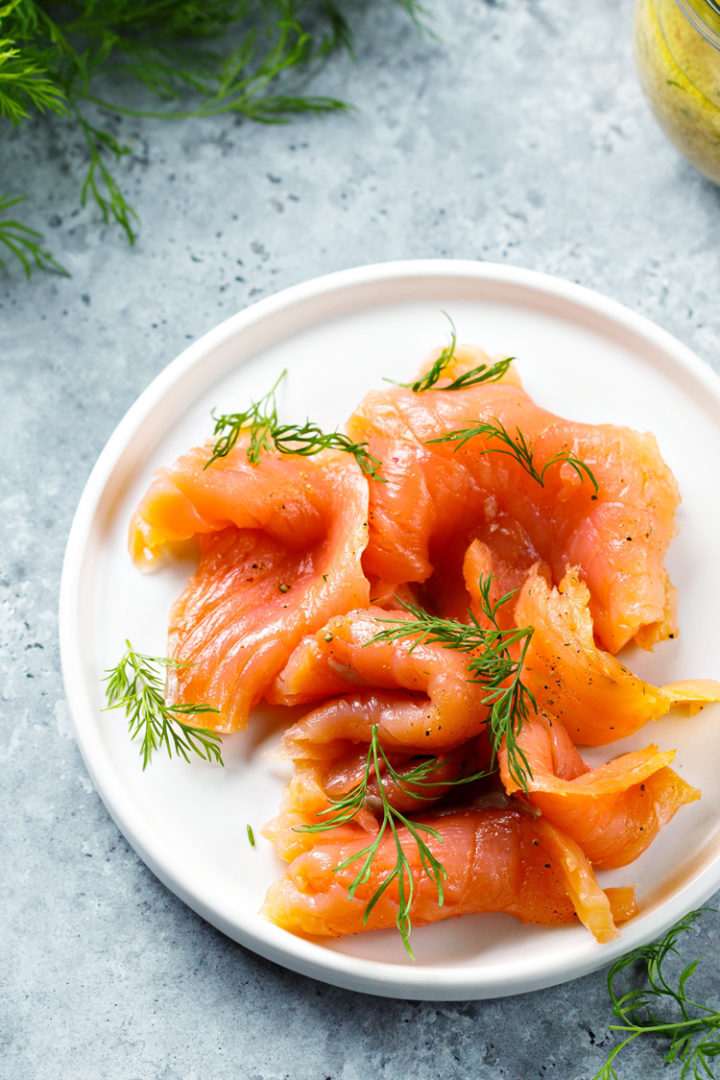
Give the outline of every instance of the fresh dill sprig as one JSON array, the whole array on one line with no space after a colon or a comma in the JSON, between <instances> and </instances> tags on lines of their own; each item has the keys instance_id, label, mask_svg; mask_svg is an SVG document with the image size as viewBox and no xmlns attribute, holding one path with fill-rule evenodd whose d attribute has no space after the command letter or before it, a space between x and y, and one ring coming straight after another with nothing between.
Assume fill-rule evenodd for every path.
<instances>
[{"instance_id":1,"label":"fresh dill sprig","mask_svg":"<svg viewBox=\"0 0 720 1080\"><path fill-rule=\"evenodd\" d=\"M487 439L494 439L501 443L499 447L489 446L478 452L478 456L494 453L501 454L514 458L523 468L540 486L544 486L544 478L547 471L552 466L563 463L569 464L583 483L586 477L593 486L597 494L598 484L590 468L570 451L559 451L550 458L539 472L535 464L533 447L520 429L516 427L516 437L511 436L503 424L497 419L493 422L480 422L473 426L448 432L442 436L428 440L428 443L456 442L456 452L475 436L483 436Z\"/></svg>"},{"instance_id":2,"label":"fresh dill sprig","mask_svg":"<svg viewBox=\"0 0 720 1080\"><path fill-rule=\"evenodd\" d=\"M189 762L191 753L223 765L220 734L188 723L182 718L220 712L209 704L182 704L169 706L165 703L163 680L160 669L187 667L183 662L171 658L150 656L135 651L126 639L126 651L117 666L107 670L105 678L107 709L123 708L128 719L128 728L132 741L141 734L142 738L140 751L143 761L143 770L150 764L153 752L165 745L169 758L174 753Z\"/></svg>"},{"instance_id":3,"label":"fresh dill sprig","mask_svg":"<svg viewBox=\"0 0 720 1080\"><path fill-rule=\"evenodd\" d=\"M112 168L131 151L110 130L120 116L178 119L230 114L265 123L283 123L293 115L309 111L319 113L347 109L347 104L335 98L306 93L307 78L333 49L350 48L352 35L346 12L353 12L349 0L211 0L157 0L144 4L131 0L75 0L63 5L44 0L0 0L0 120L17 126L37 114L54 112L65 126L64 140L80 132L87 148L85 175L80 187L81 203L95 201L104 222L118 222L131 244L135 238L134 213ZM34 265L57 269L46 257L26 262L8 245L26 270ZM416 0L395 0L414 17L421 12Z\"/></svg>"},{"instance_id":4,"label":"fresh dill sprig","mask_svg":"<svg viewBox=\"0 0 720 1080\"><path fill-rule=\"evenodd\" d=\"M498 381L505 375L515 357L507 357L490 365L480 364L458 376L447 384L437 387L437 383L454 358L457 341L455 325L451 317L447 316L451 327L451 341L443 350L426 373L417 380L405 383L387 379L387 381L419 393L435 388L444 391L454 391L468 388L481 383Z\"/></svg>"},{"instance_id":5,"label":"fresh dill sprig","mask_svg":"<svg viewBox=\"0 0 720 1080\"><path fill-rule=\"evenodd\" d=\"M435 782L427 778L446 763L447 759L429 758L402 775L393 767L379 741L377 725L373 726L362 780L340 799L330 799L331 805L317 815L327 820L296 828L301 832L317 833L330 831L353 820L366 803L371 777L376 778L379 794L381 818L377 835L372 842L335 867L333 871L340 871L362 859L361 867L348 887L349 897L354 897L356 890L370 879L373 861L388 830L394 840L397 858L395 866L381 882L367 904L363 919L365 926L374 907L393 882L397 882L398 904L396 923L408 955L414 959L410 943L411 927L410 911L416 886L410 863L401 843L398 827L405 828L416 845L423 872L436 888L439 907L444 903L444 883L448 873L432 852L421 835L421 831L443 843L442 835L434 828L424 823L413 821L391 804L381 778L381 761L387 775L399 791L418 800L427 798L426 788L447 787L470 783L488 774L484 772L458 779Z\"/></svg>"},{"instance_id":6,"label":"fresh dill sprig","mask_svg":"<svg viewBox=\"0 0 720 1080\"><path fill-rule=\"evenodd\" d=\"M444 313L449 322L451 330L451 338L449 343L441 352L428 371L416 381L404 383L389 379L385 380L412 390L413 392L418 393L431 389L438 381L447 367L453 360L457 340L456 329L453 321L448 314Z\"/></svg>"},{"instance_id":7,"label":"fresh dill sprig","mask_svg":"<svg viewBox=\"0 0 720 1080\"><path fill-rule=\"evenodd\" d=\"M704 1005L689 997L688 982L697 969L702 957L692 961L674 978L666 972L666 965L679 955L678 942L680 937L689 932L704 912L700 909L691 912L679 921L657 942L634 950L614 963L608 975L608 987L614 1014L622 1023L610 1025L610 1030L624 1034L624 1038L609 1054L606 1062L592 1080L620 1080L614 1064L621 1051L641 1035L667 1041L664 1062L679 1064L679 1080L716 1080L711 1062L720 1055L720 1004ZM643 984L622 994L616 988L616 981L625 971L642 966Z\"/></svg>"},{"instance_id":8,"label":"fresh dill sprig","mask_svg":"<svg viewBox=\"0 0 720 1080\"><path fill-rule=\"evenodd\" d=\"M493 577L488 575L479 579L480 604L483 615L489 625L484 625L469 611L470 624L466 624L432 615L417 605L400 601L401 606L413 616L413 620L377 619L390 626L379 632L368 643L416 638L411 649L425 642L442 644L445 648L472 654L467 669L472 681L480 683L488 691L482 702L489 708L488 720L493 765L505 739L509 775L526 794L532 773L526 754L518 742L517 737L531 708L535 709L535 701L531 691L522 682L522 668L533 631L532 626L505 630L498 625L498 610L515 595L510 591L493 604L490 594ZM513 658L512 648L519 645L518 659Z\"/></svg>"},{"instance_id":9,"label":"fresh dill sprig","mask_svg":"<svg viewBox=\"0 0 720 1080\"><path fill-rule=\"evenodd\" d=\"M451 383L437 388L444 391L452 391L464 389L482 383L499 381L507 372L515 357L506 357L490 365L480 364L456 377Z\"/></svg>"},{"instance_id":10,"label":"fresh dill sprig","mask_svg":"<svg viewBox=\"0 0 720 1080\"><path fill-rule=\"evenodd\" d=\"M272 444L272 431L279 426L275 393L288 372L284 369L272 387L265 395L242 412L216 416L214 410L212 415L215 425L213 436L221 435L214 445L212 455L204 466L205 470L219 459L227 456L235 446L241 433L245 431L250 431L250 440L247 450L248 460L255 465L259 462L261 451L269 449Z\"/></svg>"},{"instance_id":11,"label":"fresh dill sprig","mask_svg":"<svg viewBox=\"0 0 720 1080\"><path fill-rule=\"evenodd\" d=\"M271 439L280 453L303 456L312 456L324 449L336 449L350 454L355 458L364 476L382 482L387 482L378 472L383 463L368 451L366 442L355 443L344 433L337 431L326 433L315 424L306 420L303 425L291 424L279 425L271 431Z\"/></svg>"},{"instance_id":12,"label":"fresh dill sprig","mask_svg":"<svg viewBox=\"0 0 720 1080\"><path fill-rule=\"evenodd\" d=\"M88 123L78 113L78 122L85 138L89 156L87 171L81 190L81 206L85 206L91 194L99 209L105 224L109 223L112 218L122 227L130 244L134 244L136 237L132 224L132 219L137 219L137 214L125 198L118 183L105 162L103 152L109 152L117 161L131 153L130 147L122 144L111 134Z\"/></svg>"},{"instance_id":13,"label":"fresh dill sprig","mask_svg":"<svg viewBox=\"0 0 720 1080\"><path fill-rule=\"evenodd\" d=\"M351 454L366 477L384 482L378 471L383 463L370 453L365 442L355 443L344 433L337 431L326 433L317 425L307 420L302 424L281 424L278 419L275 393L287 371L283 371L269 392L257 402L252 402L246 411L232 414L212 415L215 422L214 436L220 435L213 448L212 455L204 466L205 470L216 461L228 455L236 444L241 433L250 432L250 441L246 452L249 461L254 464L258 463L262 451L267 450L272 446L281 454L303 456L313 456L325 449L335 449Z\"/></svg>"},{"instance_id":14,"label":"fresh dill sprig","mask_svg":"<svg viewBox=\"0 0 720 1080\"><path fill-rule=\"evenodd\" d=\"M68 271L41 245L42 234L13 218L0 217L0 244L19 260L28 279L34 266L40 269L51 270L69 277ZM24 201L24 197L11 198L5 195L0 195L0 215ZM4 267L4 261L0 257L0 268Z\"/></svg>"}]
</instances>

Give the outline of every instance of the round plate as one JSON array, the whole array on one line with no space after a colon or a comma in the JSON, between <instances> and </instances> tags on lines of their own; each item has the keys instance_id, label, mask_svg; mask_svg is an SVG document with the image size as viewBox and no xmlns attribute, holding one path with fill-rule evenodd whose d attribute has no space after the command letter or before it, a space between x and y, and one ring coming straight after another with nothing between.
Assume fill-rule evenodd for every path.
<instances>
[{"instance_id":1,"label":"round plate","mask_svg":"<svg viewBox=\"0 0 720 1080\"><path fill-rule=\"evenodd\" d=\"M263 755L277 740L279 716L258 711L247 731L224 740L225 769L196 760L189 764L159 755L145 772L120 712L103 712L102 672L118 662L127 636L139 651L164 656L168 610L193 569L190 561L170 558L155 575L141 575L125 550L128 520L156 470L211 435L211 408L232 412L266 392L284 367L289 371L279 394L280 418L318 421L327 429L341 424L365 392L387 377L409 379L431 348L448 342L450 314L461 342L478 343L490 352L514 355L525 386L538 404L577 421L616 423L654 432L683 492L679 531L667 564L680 593L680 638L646 654L631 650L625 661L651 682L720 675L717 616L720 600L720 502L715 498L720 447L720 381L694 354L648 320L589 290L525 270L474 262L420 261L379 265L333 274L284 291L232 317L191 345L159 375L124 417L102 453L83 493L70 535L62 580L60 630L64 677L78 740L92 779L116 823L153 872L192 908L232 938L274 961L332 984L376 994L421 999L474 999L529 991L585 974L657 935L720 886L720 747L717 706L690 718L677 712L631 738L587 755L592 763L651 742L678 749L675 766L684 778L705 791L702 800L682 809L646 854L628 868L599 875L603 886L637 882L640 913L611 945L600 946L581 925L558 928L524 926L508 915L467 916L413 931L414 964L393 930L336 940L304 940L279 929L258 915L265 891L284 866L258 832L275 811L289 768ZM249 823L259 840L253 849L246 836Z\"/></svg>"}]
</instances>

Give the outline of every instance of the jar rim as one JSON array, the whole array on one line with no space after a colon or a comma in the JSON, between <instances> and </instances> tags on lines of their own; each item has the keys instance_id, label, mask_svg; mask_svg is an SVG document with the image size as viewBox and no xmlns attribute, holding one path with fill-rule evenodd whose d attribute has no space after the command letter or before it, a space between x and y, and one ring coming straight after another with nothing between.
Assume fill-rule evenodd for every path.
<instances>
[{"instance_id":1,"label":"jar rim","mask_svg":"<svg viewBox=\"0 0 720 1080\"><path fill-rule=\"evenodd\" d=\"M720 0L676 0L676 4L686 18L703 37L716 48L720 51Z\"/></svg>"}]
</instances>

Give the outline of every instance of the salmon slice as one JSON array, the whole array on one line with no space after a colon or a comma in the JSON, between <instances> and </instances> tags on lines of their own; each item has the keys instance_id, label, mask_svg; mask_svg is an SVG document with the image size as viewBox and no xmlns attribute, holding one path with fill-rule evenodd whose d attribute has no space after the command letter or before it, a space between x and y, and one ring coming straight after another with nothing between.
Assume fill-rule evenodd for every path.
<instances>
[{"instance_id":1,"label":"salmon slice","mask_svg":"<svg viewBox=\"0 0 720 1080\"><path fill-rule=\"evenodd\" d=\"M346 824L335 827L331 833L308 831L308 827L326 822L328 816L324 814L332 805L323 787L323 781L326 771L317 762L299 761L295 763L293 775L282 793L278 814L263 827L262 835L272 843L278 855L289 862L329 837L333 842L344 843L371 837L377 833L378 823L374 815L364 807Z\"/></svg>"},{"instance_id":2,"label":"salmon slice","mask_svg":"<svg viewBox=\"0 0 720 1080\"><path fill-rule=\"evenodd\" d=\"M370 744L373 726L377 727L379 740L384 749L437 754L450 750L471 738L485 733L486 710L474 714L455 701L451 702L452 713L441 711L422 695L399 691L376 691L366 690L331 699L313 710L287 730L283 737L280 750L281 755L296 760L322 760L336 757L354 743Z\"/></svg>"},{"instance_id":3,"label":"salmon slice","mask_svg":"<svg viewBox=\"0 0 720 1080\"><path fill-rule=\"evenodd\" d=\"M337 814L339 801L364 781L368 762L368 746L362 745L339 750L336 757L326 757L322 746L320 758L302 758L295 761L293 776L283 791L279 812L263 829L263 835L273 843L278 853L287 861L318 843L318 833L307 828L326 824ZM479 797L480 787L487 788L486 772L490 757L485 740L472 740L441 758L383 752L395 771L402 778L400 784L390 774L380 753L378 761L384 799L393 809L413 817L446 798L462 792L466 800ZM379 785L372 762L363 802L348 824L333 827L331 838L334 843L341 838L352 839L360 835L377 833L379 816L384 812ZM419 767L428 765L432 767L420 776L417 771Z\"/></svg>"},{"instance_id":4,"label":"salmon slice","mask_svg":"<svg viewBox=\"0 0 720 1080\"><path fill-rule=\"evenodd\" d=\"M199 568L171 610L168 651L186 665L168 672L167 697L170 703L205 702L219 709L221 715L203 714L203 723L211 723L218 731L229 732L245 726L250 708L261 700L303 636L319 628L333 615L369 602L369 586L360 562L367 538L367 482L350 457L330 450L309 458L265 453L257 466L248 462L244 445L237 448L205 471L209 450L197 447L169 469L160 470L135 514L130 528L130 549L138 564L148 567L157 563L163 544L197 536L201 551Z\"/></svg>"},{"instance_id":5,"label":"salmon slice","mask_svg":"<svg viewBox=\"0 0 720 1080\"><path fill-rule=\"evenodd\" d=\"M701 793L682 780L669 766L675 755L674 751L661 752L655 746L625 754L596 769L590 769L582 759L561 723L539 714L526 720L517 739L527 758L532 775L528 777L529 801L541 811L544 817L578 843L593 865L609 868L624 866L644 852L664 825L668 823L680 807L699 798ZM508 794L520 791L519 785L510 777L507 765L507 752L504 747L499 754L501 778Z\"/></svg>"},{"instance_id":6,"label":"salmon slice","mask_svg":"<svg viewBox=\"0 0 720 1080\"><path fill-rule=\"evenodd\" d=\"M272 702L291 705L332 697L288 730L282 746L291 757L318 756L317 747L326 744L329 756L336 756L338 741L369 743L373 724L377 724L380 742L386 749L413 748L427 752L455 747L484 731L488 710L482 703L487 691L479 684L468 680L468 656L436 644L420 642L417 637L398 641L372 641L387 625L387 620L412 621L410 613L371 607L331 619L325 626L298 646L268 695Z\"/></svg>"},{"instance_id":7,"label":"salmon slice","mask_svg":"<svg viewBox=\"0 0 720 1080\"><path fill-rule=\"evenodd\" d=\"M576 843L541 818L535 819L512 807L505 809L469 809L423 816L422 821L439 832L441 839L425 833L427 845L446 870L444 903L440 906L436 887L423 873L417 846L405 829L398 830L403 851L410 865L416 889L409 913L414 927L467 913L506 912L529 924L560 925L579 920L603 943L618 936L613 914L626 919L636 912L632 889L610 896L601 891L589 862ZM294 933L324 936L336 936L395 926L399 906L397 883L391 883L364 922L367 903L396 865L397 853L394 837L385 836L373 861L369 880L359 885L352 898L347 891L361 864L335 869L367 844L367 838L319 843L293 860L284 876L270 888L261 912L269 919Z\"/></svg>"},{"instance_id":8,"label":"salmon slice","mask_svg":"<svg viewBox=\"0 0 720 1080\"><path fill-rule=\"evenodd\" d=\"M518 590L533 567L545 565L524 529L508 517L498 517L491 530L476 526L463 532L459 532L440 547L433 544L430 550L433 567L432 575L417 589L421 606L441 617L467 623L469 609L483 622L481 613L472 602L472 596L476 595L479 577L493 576L491 598L495 602L508 593ZM499 623L504 629L515 625L512 616L515 602L508 602L499 611ZM550 580L550 569L546 569Z\"/></svg>"},{"instance_id":9,"label":"salmon slice","mask_svg":"<svg viewBox=\"0 0 720 1080\"><path fill-rule=\"evenodd\" d=\"M532 558L532 551L526 547L521 551L519 562L509 562L510 554L504 556L484 542L475 539L467 548L464 554L462 571L467 599L467 608L482 625L487 624L480 598L479 581L490 578L489 598L492 605L497 605L503 597L511 597L497 609L497 623L504 630L520 625L515 618L518 595L531 572L542 577L551 584L551 573L548 565Z\"/></svg>"},{"instance_id":10,"label":"salmon slice","mask_svg":"<svg viewBox=\"0 0 720 1080\"><path fill-rule=\"evenodd\" d=\"M337 813L336 802L359 783L363 776L368 752L364 747L329 761L300 760L295 763L293 776L283 791L278 815L267 823L261 832L274 846L278 854L287 861L324 840L349 840L378 833L378 820L370 806L380 807L377 781L372 776L367 788L368 797L350 821L327 832L312 832L310 828L325 824ZM451 788L442 781L455 779L464 762L450 759L432 772L433 787L421 789L408 783L407 790L399 789L386 773L382 778L384 793L389 803L396 809L413 817L444 797ZM405 767L396 759L393 764L401 774L420 764L417 758L408 759Z\"/></svg>"},{"instance_id":11,"label":"salmon slice","mask_svg":"<svg viewBox=\"0 0 720 1080\"><path fill-rule=\"evenodd\" d=\"M502 381L453 392L432 390L419 394L398 386L368 394L346 426L353 439L368 441L370 452L382 460L387 483L371 486L370 541L363 561L367 572L389 582L426 582L432 575L434 553L442 551L456 534L475 530L475 537L487 542L498 522L515 521L558 583L570 566L576 566L589 589L591 611L599 639L613 654L632 639L646 647L675 631L674 596L662 564L674 527L674 514L680 498L674 477L662 460L654 436L612 426L582 424L564 420L537 406L520 387ZM597 495L587 476L583 482L568 463L550 466L541 487L513 457L484 451L503 447L495 440L479 435L458 449L456 442L430 443L449 432L482 423L502 423L513 438L518 429L532 445L535 465L540 470L556 453L571 452L591 469L599 485Z\"/></svg>"},{"instance_id":12,"label":"salmon slice","mask_svg":"<svg viewBox=\"0 0 720 1080\"><path fill-rule=\"evenodd\" d=\"M517 598L514 617L518 626L534 626L534 631L525 658L523 681L534 696L539 709L561 720L574 742L585 745L603 745L632 734L648 722L665 715L674 704L699 705L720 700L720 683L712 680L692 680L658 688L637 678L612 655L598 648L594 639L589 590L574 567L565 576L557 589L550 587L539 571L531 573Z\"/></svg>"}]
</instances>

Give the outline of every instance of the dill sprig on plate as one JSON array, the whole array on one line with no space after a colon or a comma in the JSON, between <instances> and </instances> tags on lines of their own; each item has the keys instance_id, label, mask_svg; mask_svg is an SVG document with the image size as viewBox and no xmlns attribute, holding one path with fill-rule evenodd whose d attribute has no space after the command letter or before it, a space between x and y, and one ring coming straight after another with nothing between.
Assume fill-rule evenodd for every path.
<instances>
[{"instance_id":1,"label":"dill sprig on plate","mask_svg":"<svg viewBox=\"0 0 720 1080\"><path fill-rule=\"evenodd\" d=\"M404 828L416 846L423 873L436 888L439 906L444 904L444 884L448 872L432 852L421 832L443 843L442 835L430 825L413 820L392 805L382 781L383 771L400 792L418 800L427 799L428 789L441 786L447 788L472 782L487 775L484 771L470 776L436 782L431 779L436 770L446 764L447 759L428 758L402 775L393 767L379 741L377 725L373 726L362 780L340 799L330 799L331 805L316 816L326 819L315 824L297 827L297 831L313 833L328 832L352 821L367 802L370 779L376 778L380 801L378 833L370 843L332 869L341 871L362 859L360 868L347 889L351 899L360 887L369 881L374 860L385 836L389 832L393 839L396 851L396 864L383 879L367 904L362 921L366 924L375 906L392 883L397 882L398 900L396 923L409 956L414 959L410 941L412 926L410 912L416 887L410 862L405 852L398 829Z\"/></svg>"},{"instance_id":2,"label":"dill sprig on plate","mask_svg":"<svg viewBox=\"0 0 720 1080\"><path fill-rule=\"evenodd\" d=\"M590 468L569 450L559 451L550 458L539 471L535 464L533 446L518 427L514 438L498 419L493 422L480 422L467 428L450 431L441 436L428 440L429 444L456 442L456 452L473 438L480 436L498 441L501 446L489 446L478 452L478 456L494 453L514 458L522 467L540 486L544 486L544 478L548 469L555 465L565 463L571 466L582 482L587 478L593 486L597 494L598 484Z\"/></svg>"},{"instance_id":3,"label":"dill sprig on plate","mask_svg":"<svg viewBox=\"0 0 720 1080\"><path fill-rule=\"evenodd\" d=\"M608 975L608 987L614 1015L622 1022L610 1025L610 1030L626 1036L610 1053L606 1061L593 1080L621 1080L615 1068L615 1062L619 1054L638 1037L646 1036L666 1042L665 1062L678 1064L678 1080L716 1080L711 1062L720 1055L720 1003L707 1005L691 999L688 983L700 964L701 957L690 962L677 974L671 975L667 969L674 958L679 957L678 940L690 931L703 913L703 909L692 911L681 919L657 942L637 948L614 963ZM615 983L624 972L635 973L639 967L642 973L642 984L621 994Z\"/></svg>"},{"instance_id":4,"label":"dill sprig on plate","mask_svg":"<svg viewBox=\"0 0 720 1080\"><path fill-rule=\"evenodd\" d=\"M123 708L127 717L129 734L132 740L142 736L140 752L143 760L143 771L151 762L153 752L164 746L170 758L175 754L189 761L191 753L223 765L220 735L214 731L188 723L182 718L220 712L209 704L191 704L167 705L164 696L164 680L161 674L162 669L186 667L185 663L171 658L150 656L135 651L126 638L126 650L116 667L105 671L107 709Z\"/></svg>"},{"instance_id":5,"label":"dill sprig on plate","mask_svg":"<svg viewBox=\"0 0 720 1080\"><path fill-rule=\"evenodd\" d=\"M313 456L325 449L334 449L352 454L365 477L384 482L384 478L377 472L383 463L370 453L365 442L355 443L345 434L339 431L325 432L317 425L307 420L302 424L281 424L278 418L275 394L280 383L286 374L284 370L269 392L242 412L218 415L212 412L215 425L213 436L220 436L214 444L212 454L204 468L206 469L219 459L226 457L235 446L241 433L249 433L250 437L246 453L251 464L257 464L263 451L274 447L281 454L303 456Z\"/></svg>"},{"instance_id":6,"label":"dill sprig on plate","mask_svg":"<svg viewBox=\"0 0 720 1080\"><path fill-rule=\"evenodd\" d=\"M269 391L257 401L251 402L247 409L241 412L216 415L214 410L212 416L215 424L213 435L220 436L214 444L212 455L206 463L205 470L217 460L226 457L234 448L241 433L250 432L250 439L246 453L249 461L254 464L258 463L262 451L269 449L272 444L272 432L279 424L277 411L276 392L281 382L288 374L284 369Z\"/></svg>"},{"instance_id":7,"label":"dill sprig on plate","mask_svg":"<svg viewBox=\"0 0 720 1080\"><path fill-rule=\"evenodd\" d=\"M443 391L454 391L468 388L481 383L498 381L505 375L515 357L507 357L489 365L483 363L466 371L448 383L441 386L436 385L454 358L457 341L455 325L450 316L446 315L451 326L451 340L424 375L417 380L404 383L389 379L384 380L411 390L415 393L420 393L434 388Z\"/></svg>"},{"instance_id":8,"label":"dill sprig on plate","mask_svg":"<svg viewBox=\"0 0 720 1080\"><path fill-rule=\"evenodd\" d=\"M482 613L488 625L484 625L470 612L470 623L466 624L432 615L416 604L399 601L402 607L413 616L412 620L377 619L390 626L374 636L369 643L414 638L412 649L424 642L440 644L449 649L472 654L468 664L468 672L472 681L480 683L487 691L482 703L488 707L488 721L493 765L505 739L509 775L526 794L532 773L526 754L518 742L517 737L530 710L535 708L535 698L522 681L522 668L533 631L532 626L503 630L498 623L498 610L516 594L510 591L493 604L490 595L493 575L479 578L479 596ZM520 646L517 658L513 656L512 646Z\"/></svg>"},{"instance_id":9,"label":"dill sprig on plate","mask_svg":"<svg viewBox=\"0 0 720 1080\"><path fill-rule=\"evenodd\" d=\"M75 0L63 5L44 0L0 0L0 128L4 120L17 127L35 114L54 113L65 128L60 138L69 143L77 132L86 146L84 179L80 180L81 204L93 199L105 222L116 221L132 244L135 238L135 214L114 171L121 160L131 155L132 147L113 133L119 115L177 120L229 113L265 123L284 122L294 114L347 109L346 103L332 97L306 93L305 83L321 61L337 48L351 49L352 33L346 14L354 10L349 0L193 0L156 0L145 4L127 0ZM41 249L26 265L10 239L7 251L18 257L26 272L34 265L55 270L60 266ZM416 0L396 0L417 22L421 9Z\"/></svg>"},{"instance_id":10,"label":"dill sprig on plate","mask_svg":"<svg viewBox=\"0 0 720 1080\"><path fill-rule=\"evenodd\" d=\"M378 469L382 467L382 462L370 453L365 442L355 443L344 433L337 431L326 433L315 424L307 420L302 425L294 424L279 425L273 429L271 435L273 443L280 453L303 456L312 456L324 449L334 449L352 454L365 477L382 482L386 482L384 477L379 474Z\"/></svg>"}]
</instances>

